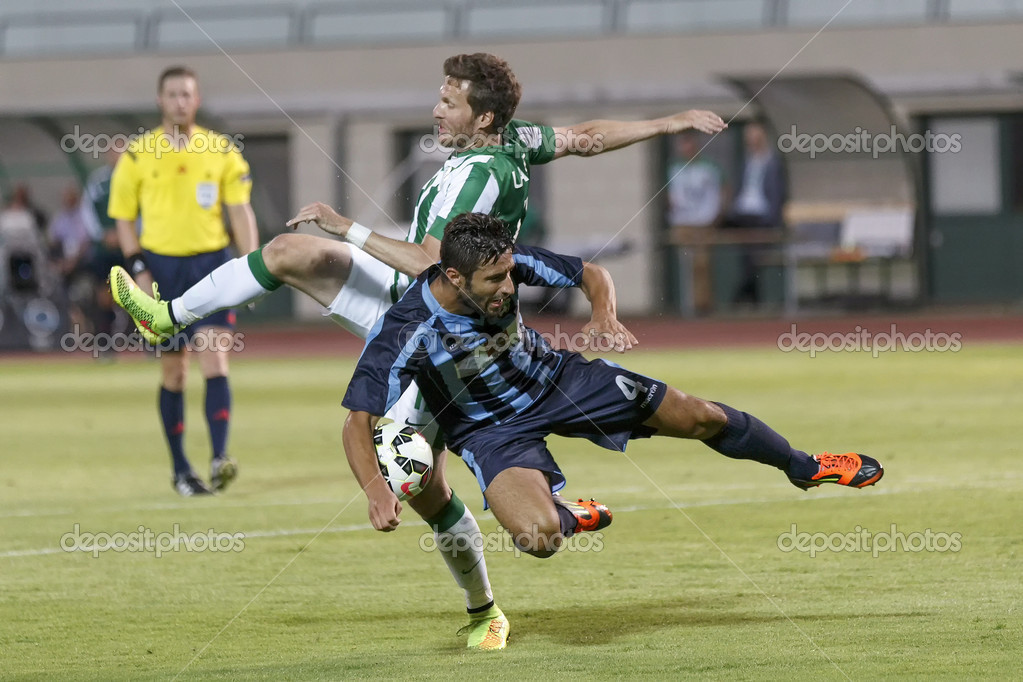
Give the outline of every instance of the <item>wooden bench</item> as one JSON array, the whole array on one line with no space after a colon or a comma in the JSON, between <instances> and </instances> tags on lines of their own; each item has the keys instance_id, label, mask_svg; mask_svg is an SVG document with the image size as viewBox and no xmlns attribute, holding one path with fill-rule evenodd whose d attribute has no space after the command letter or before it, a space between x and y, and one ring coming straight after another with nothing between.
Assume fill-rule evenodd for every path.
<instances>
[{"instance_id":1,"label":"wooden bench","mask_svg":"<svg viewBox=\"0 0 1023 682\"><path fill-rule=\"evenodd\" d=\"M798 273L802 269L810 268L815 271L817 287L814 299L828 299L827 270L836 266L849 269L850 291L843 292L847 298L864 297L861 278L862 266L873 263L879 264L881 281L880 298L891 301L893 263L912 259L915 218L915 207L908 205L888 205L853 203L792 203L785 208L786 228L758 228L696 229L680 226L670 228L667 241L671 245L693 248L714 248L722 246L763 245L778 247L758 259L762 266L781 266L784 273L784 304L787 315L799 311ZM691 296L683 304L683 313L691 317L693 306Z\"/></svg>"}]
</instances>

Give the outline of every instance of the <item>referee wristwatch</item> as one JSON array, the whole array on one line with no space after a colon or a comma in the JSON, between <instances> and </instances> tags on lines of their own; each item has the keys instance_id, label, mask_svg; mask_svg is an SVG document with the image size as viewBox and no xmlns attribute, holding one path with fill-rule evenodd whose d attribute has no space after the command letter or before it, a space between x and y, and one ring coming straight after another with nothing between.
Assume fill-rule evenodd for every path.
<instances>
[{"instance_id":1,"label":"referee wristwatch","mask_svg":"<svg viewBox=\"0 0 1023 682\"><path fill-rule=\"evenodd\" d=\"M144 257L141 253L137 253L130 256L126 257L126 263L128 271L134 276L135 276L149 269Z\"/></svg>"}]
</instances>

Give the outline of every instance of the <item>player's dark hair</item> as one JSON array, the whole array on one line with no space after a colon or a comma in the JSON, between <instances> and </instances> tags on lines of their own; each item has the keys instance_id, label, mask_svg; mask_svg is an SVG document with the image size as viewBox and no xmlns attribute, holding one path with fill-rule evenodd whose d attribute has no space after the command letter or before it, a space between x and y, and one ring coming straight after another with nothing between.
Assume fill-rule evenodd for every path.
<instances>
[{"instance_id":1,"label":"player's dark hair","mask_svg":"<svg viewBox=\"0 0 1023 682\"><path fill-rule=\"evenodd\" d=\"M165 81L170 78L181 77L189 77L195 79L198 83L198 78L195 72L191 69L185 66L178 65L170 67L164 70L159 77L158 82L158 93L162 92Z\"/></svg>"},{"instance_id":2,"label":"player's dark hair","mask_svg":"<svg viewBox=\"0 0 1023 682\"><path fill-rule=\"evenodd\" d=\"M500 257L512 249L514 242L505 222L495 217L481 213L464 213L457 216L446 226L440 249L440 265L443 270L452 267L468 279L479 267L496 262Z\"/></svg>"},{"instance_id":3,"label":"player's dark hair","mask_svg":"<svg viewBox=\"0 0 1023 682\"><path fill-rule=\"evenodd\" d=\"M443 67L444 75L459 80L466 80L470 82L467 100L475 118L487 112L492 112L494 117L492 123L485 131L489 133L500 132L511 119L521 98L521 87L506 61L494 55L485 53L455 55L445 60Z\"/></svg>"}]
</instances>

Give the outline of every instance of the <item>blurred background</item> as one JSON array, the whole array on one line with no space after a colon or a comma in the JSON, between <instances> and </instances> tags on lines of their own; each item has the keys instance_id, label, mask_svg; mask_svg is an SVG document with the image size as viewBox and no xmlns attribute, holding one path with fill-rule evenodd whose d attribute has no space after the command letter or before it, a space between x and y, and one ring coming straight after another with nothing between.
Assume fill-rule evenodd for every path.
<instances>
[{"instance_id":1,"label":"blurred background","mask_svg":"<svg viewBox=\"0 0 1023 682\"><path fill-rule=\"evenodd\" d=\"M283 231L286 219L307 202L323 201L376 230L404 235L418 189L447 155L429 140L444 58L462 52L490 51L508 60L525 91L516 117L558 126L595 118L648 119L692 108L712 109L731 123L722 135L662 138L591 159L568 158L535 170L525 240L592 259L608 267L617 282L621 315L668 317L789 317L861 311L971 309L1018 314L1023 290L1023 0L571 0L555 3L530 0L368 0L248 2L233 0L4 0L0 5L0 221L0 348L55 349L61 332L105 313L101 275L115 251L103 205L112 155L88 136L131 135L158 124L155 81L163 68L180 63L197 71L203 99L199 122L240 140L255 181L252 199L263 242ZM243 323L320 320L320 306L289 289L262 301ZM743 192L764 178L747 164L757 152L777 158L778 211L750 218ZM581 312L582 296L561 298L545 312Z\"/></svg>"}]
</instances>

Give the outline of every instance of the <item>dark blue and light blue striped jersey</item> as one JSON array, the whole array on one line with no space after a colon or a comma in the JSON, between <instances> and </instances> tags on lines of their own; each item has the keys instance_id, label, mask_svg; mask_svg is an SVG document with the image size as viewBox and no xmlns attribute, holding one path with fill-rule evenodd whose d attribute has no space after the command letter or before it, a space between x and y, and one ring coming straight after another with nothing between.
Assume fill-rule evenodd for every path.
<instances>
[{"instance_id":1,"label":"dark blue and light blue striped jersey","mask_svg":"<svg viewBox=\"0 0 1023 682\"><path fill-rule=\"evenodd\" d=\"M342 404L348 409L383 416L414 380L450 445L455 448L461 439L480 426L502 423L540 399L556 380L564 365L564 353L554 350L538 332L523 325L519 313L517 292L512 296L509 312L497 320L454 314L442 308L430 290L430 283L444 274L435 264L417 278L396 304L376 324L371 331ZM515 245L513 249L514 266L511 275L516 287L520 284L565 288L581 285L583 266L580 258L555 254L540 248Z\"/></svg>"}]
</instances>

